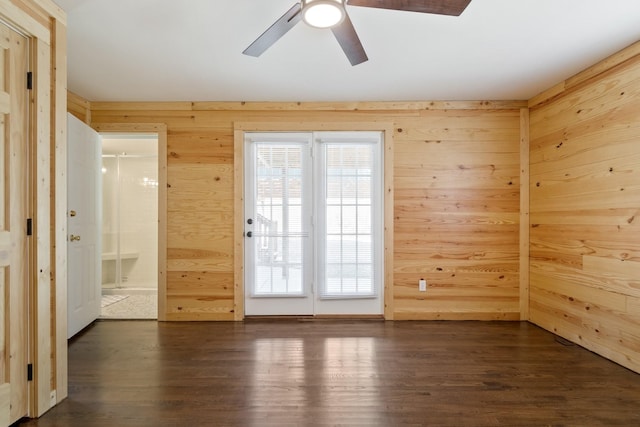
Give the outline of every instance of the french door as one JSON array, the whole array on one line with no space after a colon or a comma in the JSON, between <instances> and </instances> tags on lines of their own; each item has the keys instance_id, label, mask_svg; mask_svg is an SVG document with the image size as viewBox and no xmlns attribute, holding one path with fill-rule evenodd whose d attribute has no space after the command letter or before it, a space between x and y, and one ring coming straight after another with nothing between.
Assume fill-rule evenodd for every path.
<instances>
[{"instance_id":1,"label":"french door","mask_svg":"<svg viewBox=\"0 0 640 427\"><path fill-rule=\"evenodd\" d=\"M37 316L29 315L30 299L29 294L31 285L29 260L31 248L30 215L31 210L29 189L32 183L32 172L29 167L32 162L29 133L29 97L27 87L27 73L29 69L29 40L0 21L0 240L0 425L10 425L29 413L29 399L28 366L31 361L29 349L32 326L28 320Z\"/></svg>"},{"instance_id":2,"label":"french door","mask_svg":"<svg viewBox=\"0 0 640 427\"><path fill-rule=\"evenodd\" d=\"M311 132L307 133L245 133L245 315L377 315L382 313L382 265L383 226L382 175L382 134L378 132Z\"/></svg>"}]
</instances>

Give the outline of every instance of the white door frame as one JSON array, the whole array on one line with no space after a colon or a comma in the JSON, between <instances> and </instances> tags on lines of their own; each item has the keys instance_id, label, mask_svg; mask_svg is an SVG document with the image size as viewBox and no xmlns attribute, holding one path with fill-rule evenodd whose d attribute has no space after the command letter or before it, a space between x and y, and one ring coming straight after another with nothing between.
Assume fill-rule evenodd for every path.
<instances>
[{"instance_id":1,"label":"white door frame","mask_svg":"<svg viewBox=\"0 0 640 427\"><path fill-rule=\"evenodd\" d=\"M352 127L348 124L344 123L334 128L340 131L332 134L324 130L317 131L325 136L325 142L330 142L332 137L346 137L345 133L349 133L351 137L355 137L354 132L369 132L367 138L372 138L371 130L377 131L375 139L381 138L382 144L380 155L385 161L377 164L381 177L382 189L379 196L384 201L380 204L383 208L379 215L378 222L382 224L382 237L378 245L384 256L384 261L379 267L384 273L378 275L378 283L377 300L374 296L374 305L363 304L363 308L354 310L353 300L326 300L324 306L335 305L335 309L327 310L325 306L319 310L325 313L319 315L344 316L346 306L346 316L369 316L375 313L382 313L388 320L393 318L392 304L384 302L391 300L392 265L393 195L392 174L393 154L391 137L392 133L390 126L383 126L379 124L356 125ZM265 127L236 123L235 142L235 189L237 197L235 207L237 213L235 222L236 242L235 259L237 268L235 269L236 285L235 299L236 311L235 318L240 321L245 315L245 304L250 304L250 298L246 298L250 289L245 289L244 274L244 266L247 261L244 256L246 226L244 193L245 189L244 176L247 165L246 160L250 154L246 152L245 139L245 132L270 133L274 131L264 131ZM315 128L311 130L304 129L288 128L284 125L275 129L279 131L284 129L302 133L313 133ZM320 299L314 294L314 304ZM286 311L279 313L265 313L287 315ZM364 299L358 296L359 302ZM319 311L314 307L315 313ZM250 309L249 314L253 314Z\"/></svg>"},{"instance_id":2,"label":"white door frame","mask_svg":"<svg viewBox=\"0 0 640 427\"><path fill-rule=\"evenodd\" d=\"M234 129L234 218L234 284L234 320L244 320L244 268L245 220L244 209L244 148L245 132L295 132L332 131L378 131L383 132L384 145L384 160L383 175L384 179L383 192L384 204L383 208L384 246L383 250L384 260L384 281L382 293L384 303L383 317L387 320L393 320L394 316L393 291L393 202L394 198L393 185L393 144L394 124L390 122L346 122L312 121L292 122L234 122Z\"/></svg>"}]
</instances>

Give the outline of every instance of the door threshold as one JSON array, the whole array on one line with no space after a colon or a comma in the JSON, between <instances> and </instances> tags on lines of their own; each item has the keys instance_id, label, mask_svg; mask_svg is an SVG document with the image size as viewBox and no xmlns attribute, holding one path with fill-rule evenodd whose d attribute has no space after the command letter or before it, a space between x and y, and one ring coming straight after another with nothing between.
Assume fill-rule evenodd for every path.
<instances>
[{"instance_id":1,"label":"door threshold","mask_svg":"<svg viewBox=\"0 0 640 427\"><path fill-rule=\"evenodd\" d=\"M244 321L295 321L299 322L320 321L383 321L385 320L383 315L346 315L340 314L338 315L250 315L244 317Z\"/></svg>"}]
</instances>

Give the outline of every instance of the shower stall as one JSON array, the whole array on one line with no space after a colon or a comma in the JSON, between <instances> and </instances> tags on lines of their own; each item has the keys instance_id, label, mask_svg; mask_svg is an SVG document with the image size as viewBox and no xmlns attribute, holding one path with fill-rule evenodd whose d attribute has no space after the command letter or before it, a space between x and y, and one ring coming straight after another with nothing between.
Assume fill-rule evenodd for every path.
<instances>
[{"instance_id":1,"label":"shower stall","mask_svg":"<svg viewBox=\"0 0 640 427\"><path fill-rule=\"evenodd\" d=\"M157 256L158 240L157 236L158 218L158 171L157 140L138 138L130 140L103 138L102 173L103 181L102 270L102 282L103 294L126 292L128 294L157 292Z\"/></svg>"}]
</instances>

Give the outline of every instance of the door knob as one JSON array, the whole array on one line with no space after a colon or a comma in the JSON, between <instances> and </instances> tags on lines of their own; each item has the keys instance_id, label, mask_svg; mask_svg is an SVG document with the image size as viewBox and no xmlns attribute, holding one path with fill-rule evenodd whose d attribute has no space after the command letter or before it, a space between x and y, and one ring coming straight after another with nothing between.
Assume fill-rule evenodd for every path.
<instances>
[{"instance_id":1,"label":"door knob","mask_svg":"<svg viewBox=\"0 0 640 427\"><path fill-rule=\"evenodd\" d=\"M249 230L246 234L247 237L251 238L252 236L252 232L250 231Z\"/></svg>"},{"instance_id":2,"label":"door knob","mask_svg":"<svg viewBox=\"0 0 640 427\"><path fill-rule=\"evenodd\" d=\"M74 234L70 235L70 240L71 242L76 241L80 241L81 237L78 235L72 235Z\"/></svg>"},{"instance_id":3,"label":"door knob","mask_svg":"<svg viewBox=\"0 0 640 427\"><path fill-rule=\"evenodd\" d=\"M77 214L75 210L70 210L69 214L71 217L75 217Z\"/></svg>"}]
</instances>

